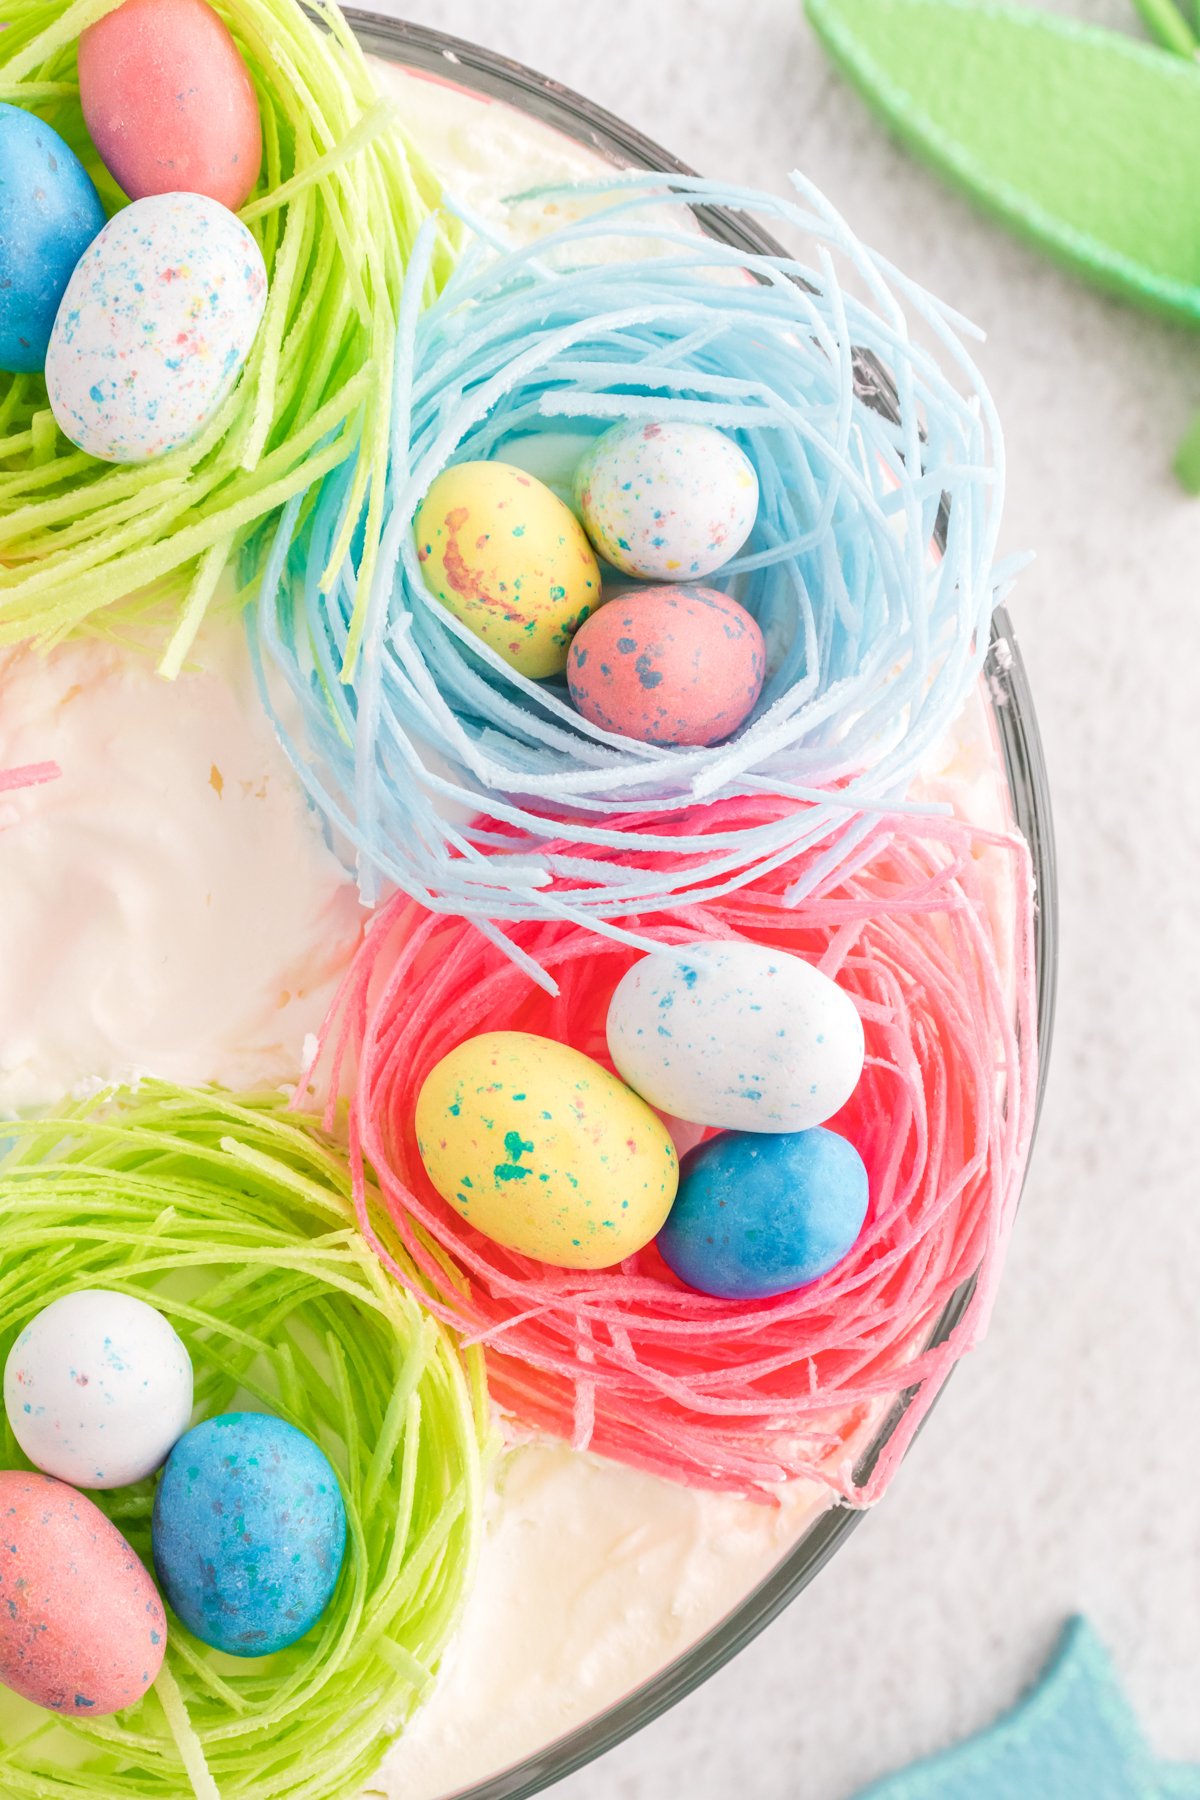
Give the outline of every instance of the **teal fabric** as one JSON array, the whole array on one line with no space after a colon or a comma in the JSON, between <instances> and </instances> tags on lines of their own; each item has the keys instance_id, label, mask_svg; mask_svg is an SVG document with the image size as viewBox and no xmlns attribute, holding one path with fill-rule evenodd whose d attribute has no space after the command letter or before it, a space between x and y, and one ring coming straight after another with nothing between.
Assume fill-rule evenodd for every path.
<instances>
[{"instance_id":1,"label":"teal fabric","mask_svg":"<svg viewBox=\"0 0 1200 1800\"><path fill-rule=\"evenodd\" d=\"M1068 1623L1054 1655L1037 1685L1009 1712L979 1735L864 1790L856 1800L1200 1800L1200 1768L1156 1761L1120 1688L1109 1656L1086 1620L1077 1618Z\"/></svg>"}]
</instances>

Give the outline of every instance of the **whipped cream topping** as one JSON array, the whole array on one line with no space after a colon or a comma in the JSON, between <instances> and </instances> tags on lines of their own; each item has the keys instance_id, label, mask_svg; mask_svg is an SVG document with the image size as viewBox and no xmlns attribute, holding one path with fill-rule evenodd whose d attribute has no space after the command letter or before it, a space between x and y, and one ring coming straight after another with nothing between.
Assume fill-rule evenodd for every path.
<instances>
[{"instance_id":1,"label":"whipped cream topping","mask_svg":"<svg viewBox=\"0 0 1200 1800\"><path fill-rule=\"evenodd\" d=\"M52 1105L65 1094L150 1074L176 1081L247 1087L296 1080L305 1035L318 1026L361 933L363 915L353 883L331 852L262 714L239 621L209 629L197 653L203 669L167 684L147 663L104 643L70 642L41 657L25 650L0 659L0 767L53 757L61 767L61 780L4 797L6 828L0 835L0 1113Z\"/></svg>"},{"instance_id":2,"label":"whipped cream topping","mask_svg":"<svg viewBox=\"0 0 1200 1800\"><path fill-rule=\"evenodd\" d=\"M371 1789L396 1800L441 1800L527 1758L619 1701L664 1668L723 1618L760 1582L829 1502L816 1484L790 1484L778 1508L683 1487L562 1446L539 1442L510 1449L495 1470L479 1572L463 1628L452 1645L437 1687L388 1758Z\"/></svg>"},{"instance_id":3,"label":"whipped cream topping","mask_svg":"<svg viewBox=\"0 0 1200 1800\"><path fill-rule=\"evenodd\" d=\"M511 241L530 241L584 214L590 203L563 199L518 199L531 190L556 184L591 181L616 167L597 150L575 143L551 126L502 101L467 92L445 80L372 58L373 72L382 92L395 102L403 130L458 202L470 213Z\"/></svg>"}]
</instances>

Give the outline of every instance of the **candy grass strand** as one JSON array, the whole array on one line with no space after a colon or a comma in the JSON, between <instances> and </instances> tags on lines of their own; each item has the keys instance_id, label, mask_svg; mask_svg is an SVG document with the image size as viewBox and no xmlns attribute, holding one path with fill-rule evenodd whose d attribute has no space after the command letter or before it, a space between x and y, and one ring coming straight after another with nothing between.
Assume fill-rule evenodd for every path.
<instances>
[{"instance_id":1,"label":"candy grass strand","mask_svg":"<svg viewBox=\"0 0 1200 1800\"><path fill-rule=\"evenodd\" d=\"M796 857L720 899L625 920L636 940L670 944L743 937L780 946L814 960L854 998L864 1022L868 1062L855 1096L830 1123L857 1144L869 1171L871 1201L866 1228L849 1256L812 1285L770 1301L721 1302L683 1288L650 1247L618 1268L597 1272L557 1270L508 1252L473 1229L434 1192L418 1156L414 1128L416 1097L432 1064L470 1034L499 1028L533 1031L573 1045L611 1067L603 1031L611 991L637 952L568 918L513 924L510 942L554 979L553 995L467 921L447 919L398 895L378 914L321 1036L316 1079L352 1084L351 1144L360 1227L401 1284L437 1292L431 1309L470 1343L485 1346L493 1396L527 1425L679 1481L765 1495L780 1479L809 1478L856 1505L882 1495L953 1362L984 1332L1033 1128L1036 1053L1031 938L1033 907L1029 853L1019 837L977 831L965 823L898 816L876 822L851 863L804 868ZM784 810L774 798L718 803L703 819L685 814L666 821L680 849L659 859L682 885L696 832L768 827ZM385 1204L410 1260L397 1258L373 1225L363 1167L375 1170ZM872 1468L858 1458L904 1390L915 1394ZM930 1342L943 1310L974 1279L973 1295L946 1341Z\"/></svg>"},{"instance_id":2,"label":"candy grass strand","mask_svg":"<svg viewBox=\"0 0 1200 1800\"><path fill-rule=\"evenodd\" d=\"M8 793L47 783L61 778L61 769L56 763L48 761L44 763L25 765L5 771L0 768L0 794Z\"/></svg>"},{"instance_id":3,"label":"candy grass strand","mask_svg":"<svg viewBox=\"0 0 1200 1800\"><path fill-rule=\"evenodd\" d=\"M356 457L326 474L306 519L274 534L251 633L262 687L284 745L314 803L353 848L365 894L393 882L430 910L508 924L546 916L552 887L571 917L606 933L615 917L676 904L675 877L656 872L653 820L700 803L776 791L812 800L788 820L745 815L726 841L692 838L688 890L701 898L768 873L777 854L827 844L835 861L850 819L900 802L914 771L954 717L982 666L992 608L1010 576L995 560L1004 460L995 412L964 342L972 328L856 240L842 219L799 177L794 200L682 177L637 174L535 195L584 208L582 217L519 249L480 235L429 306L404 305L399 320L385 527L368 606L360 604L361 566L345 550L361 511ZM561 682L528 682L427 594L409 524L432 480L448 462L501 457L530 433L561 428L593 433L615 418L700 420L733 434L757 465L763 502L748 549L715 578L756 614L770 645L768 678L757 710L734 741L711 748L665 749L614 736L580 717ZM720 242L697 231L695 208L719 208L776 225L808 246L807 258ZM882 367L895 387L894 413L868 405L862 370ZM558 841L568 835L587 857L588 883ZM426 225L414 252L414 271L437 247ZM490 836L495 821L510 832L500 856Z\"/></svg>"},{"instance_id":4,"label":"candy grass strand","mask_svg":"<svg viewBox=\"0 0 1200 1800\"><path fill-rule=\"evenodd\" d=\"M171 1617L166 1678L138 1706L106 1721L54 1720L47 1730L4 1729L4 1793L50 1800L81 1792L118 1800L166 1792L208 1800L350 1800L358 1795L427 1688L468 1592L477 1550L481 1502L480 1452L489 1427L480 1352L462 1352L419 1303L420 1276L408 1294L387 1277L356 1231L356 1206L343 1153L311 1122L287 1113L280 1095L241 1098L147 1082L136 1094L107 1095L55 1118L4 1126L9 1151L0 1166L0 1360L28 1318L58 1294L97 1285L147 1298L169 1316L192 1353L201 1416L240 1406L275 1412L317 1439L338 1470L347 1509L350 1550L331 1608L309 1636L278 1656L235 1664L204 1646ZM95 1497L148 1562L152 1482ZM368 1192L364 1204L401 1264L408 1256ZM5 1466L25 1466L5 1421L2 1446ZM25 1707L18 1726L38 1717Z\"/></svg>"},{"instance_id":5,"label":"candy grass strand","mask_svg":"<svg viewBox=\"0 0 1200 1800\"><path fill-rule=\"evenodd\" d=\"M159 584L158 598L185 609L164 659L164 673L176 674L223 571L254 526L348 455L358 461L358 499L371 505L352 586L369 591L387 467L387 390L404 269L415 235L436 201L436 184L399 132L394 110L380 99L360 48L332 0L214 0L249 63L264 126L264 173L244 215L264 251L270 281L266 315L239 383L201 438L149 467L122 469L81 455L56 431L41 376L4 377L0 416L0 645L31 639L45 645L86 625L148 583ZM79 103L75 61L77 36L120 0L7 0L0 42L0 94L46 119L81 155L111 211L123 203L86 136ZM455 227L434 224L438 244L427 287L429 295L451 266ZM311 460L312 447L336 425L341 429L337 454ZM120 509L148 490L162 499L158 509L133 501L126 523Z\"/></svg>"},{"instance_id":6,"label":"candy grass strand","mask_svg":"<svg viewBox=\"0 0 1200 1800\"><path fill-rule=\"evenodd\" d=\"M165 1661L156 1682L157 1697L178 1748L185 1772L196 1800L221 1800L220 1793L208 1767L200 1741L191 1726L184 1700L169 1664Z\"/></svg>"}]
</instances>

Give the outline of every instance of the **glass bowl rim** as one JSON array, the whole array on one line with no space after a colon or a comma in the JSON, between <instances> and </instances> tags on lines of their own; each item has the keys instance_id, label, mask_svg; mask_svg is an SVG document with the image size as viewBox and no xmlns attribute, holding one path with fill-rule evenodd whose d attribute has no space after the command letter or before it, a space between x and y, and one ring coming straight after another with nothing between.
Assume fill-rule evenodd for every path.
<instances>
[{"instance_id":1,"label":"glass bowl rim","mask_svg":"<svg viewBox=\"0 0 1200 1800\"><path fill-rule=\"evenodd\" d=\"M498 1771L445 1800L527 1800L621 1743L696 1689L749 1643L804 1589L864 1518L862 1511L839 1505L829 1508L734 1609L657 1674L617 1702L507 1770ZM695 171L614 114L520 62L448 34L364 8L345 7L345 16L367 52L519 108L617 165L692 176ZM1014 823L1030 846L1035 896L1034 941L1038 1066L1034 1129L1022 1181L1027 1178L1045 1091L1054 1021L1057 965L1058 913L1054 830L1047 772L1031 689L1007 608L996 606L983 673L1004 764ZM758 250L779 248L756 225L721 208L693 208L704 228L725 241ZM969 1301L973 1283L968 1281L950 1301L934 1329L934 1342L951 1332ZM912 1396L901 1394L867 1454L867 1467L889 1438Z\"/></svg>"}]
</instances>

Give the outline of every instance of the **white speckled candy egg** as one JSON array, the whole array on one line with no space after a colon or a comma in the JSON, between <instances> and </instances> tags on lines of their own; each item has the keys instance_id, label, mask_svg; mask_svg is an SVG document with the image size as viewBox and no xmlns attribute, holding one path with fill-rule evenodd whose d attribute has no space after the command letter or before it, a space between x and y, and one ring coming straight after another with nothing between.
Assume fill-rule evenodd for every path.
<instances>
[{"instance_id":1,"label":"white speckled candy egg","mask_svg":"<svg viewBox=\"0 0 1200 1800\"><path fill-rule=\"evenodd\" d=\"M649 579L683 581L704 578L733 558L743 546L756 520L760 488L753 464L732 438L709 426L687 423L649 424L635 421L617 425L600 436L581 460L576 476L576 498L588 533L599 554L623 573Z\"/></svg>"},{"instance_id":2,"label":"white speckled candy egg","mask_svg":"<svg viewBox=\"0 0 1200 1800\"><path fill-rule=\"evenodd\" d=\"M67 287L51 335L45 370L51 406L62 432L87 453L108 462L139 463L157 458L192 441L210 420L235 381L251 349L266 305L267 279L261 252L247 228L225 207L203 195L182 192L139 199L112 218L82 256Z\"/></svg>"},{"instance_id":3,"label":"white speckled candy egg","mask_svg":"<svg viewBox=\"0 0 1200 1800\"><path fill-rule=\"evenodd\" d=\"M725 1129L758 1132L798 1132L820 1124L839 1110L856 1087L864 1062L864 1031L853 1001L835 982L800 957L767 946L745 943L697 944L676 952L656 951L633 964L620 981L610 1003L606 1029L610 1053L622 1078L653 1107L685 1120Z\"/></svg>"},{"instance_id":4,"label":"white speckled candy egg","mask_svg":"<svg viewBox=\"0 0 1200 1800\"><path fill-rule=\"evenodd\" d=\"M40 1470L80 1488L111 1489L140 1481L158 1469L190 1423L193 1399L193 1372L188 1352L167 1319L149 1303L114 1291L91 1288L66 1295L41 1310L19 1334L7 1359L4 1374L4 1404L13 1433L25 1454Z\"/></svg>"}]
</instances>

